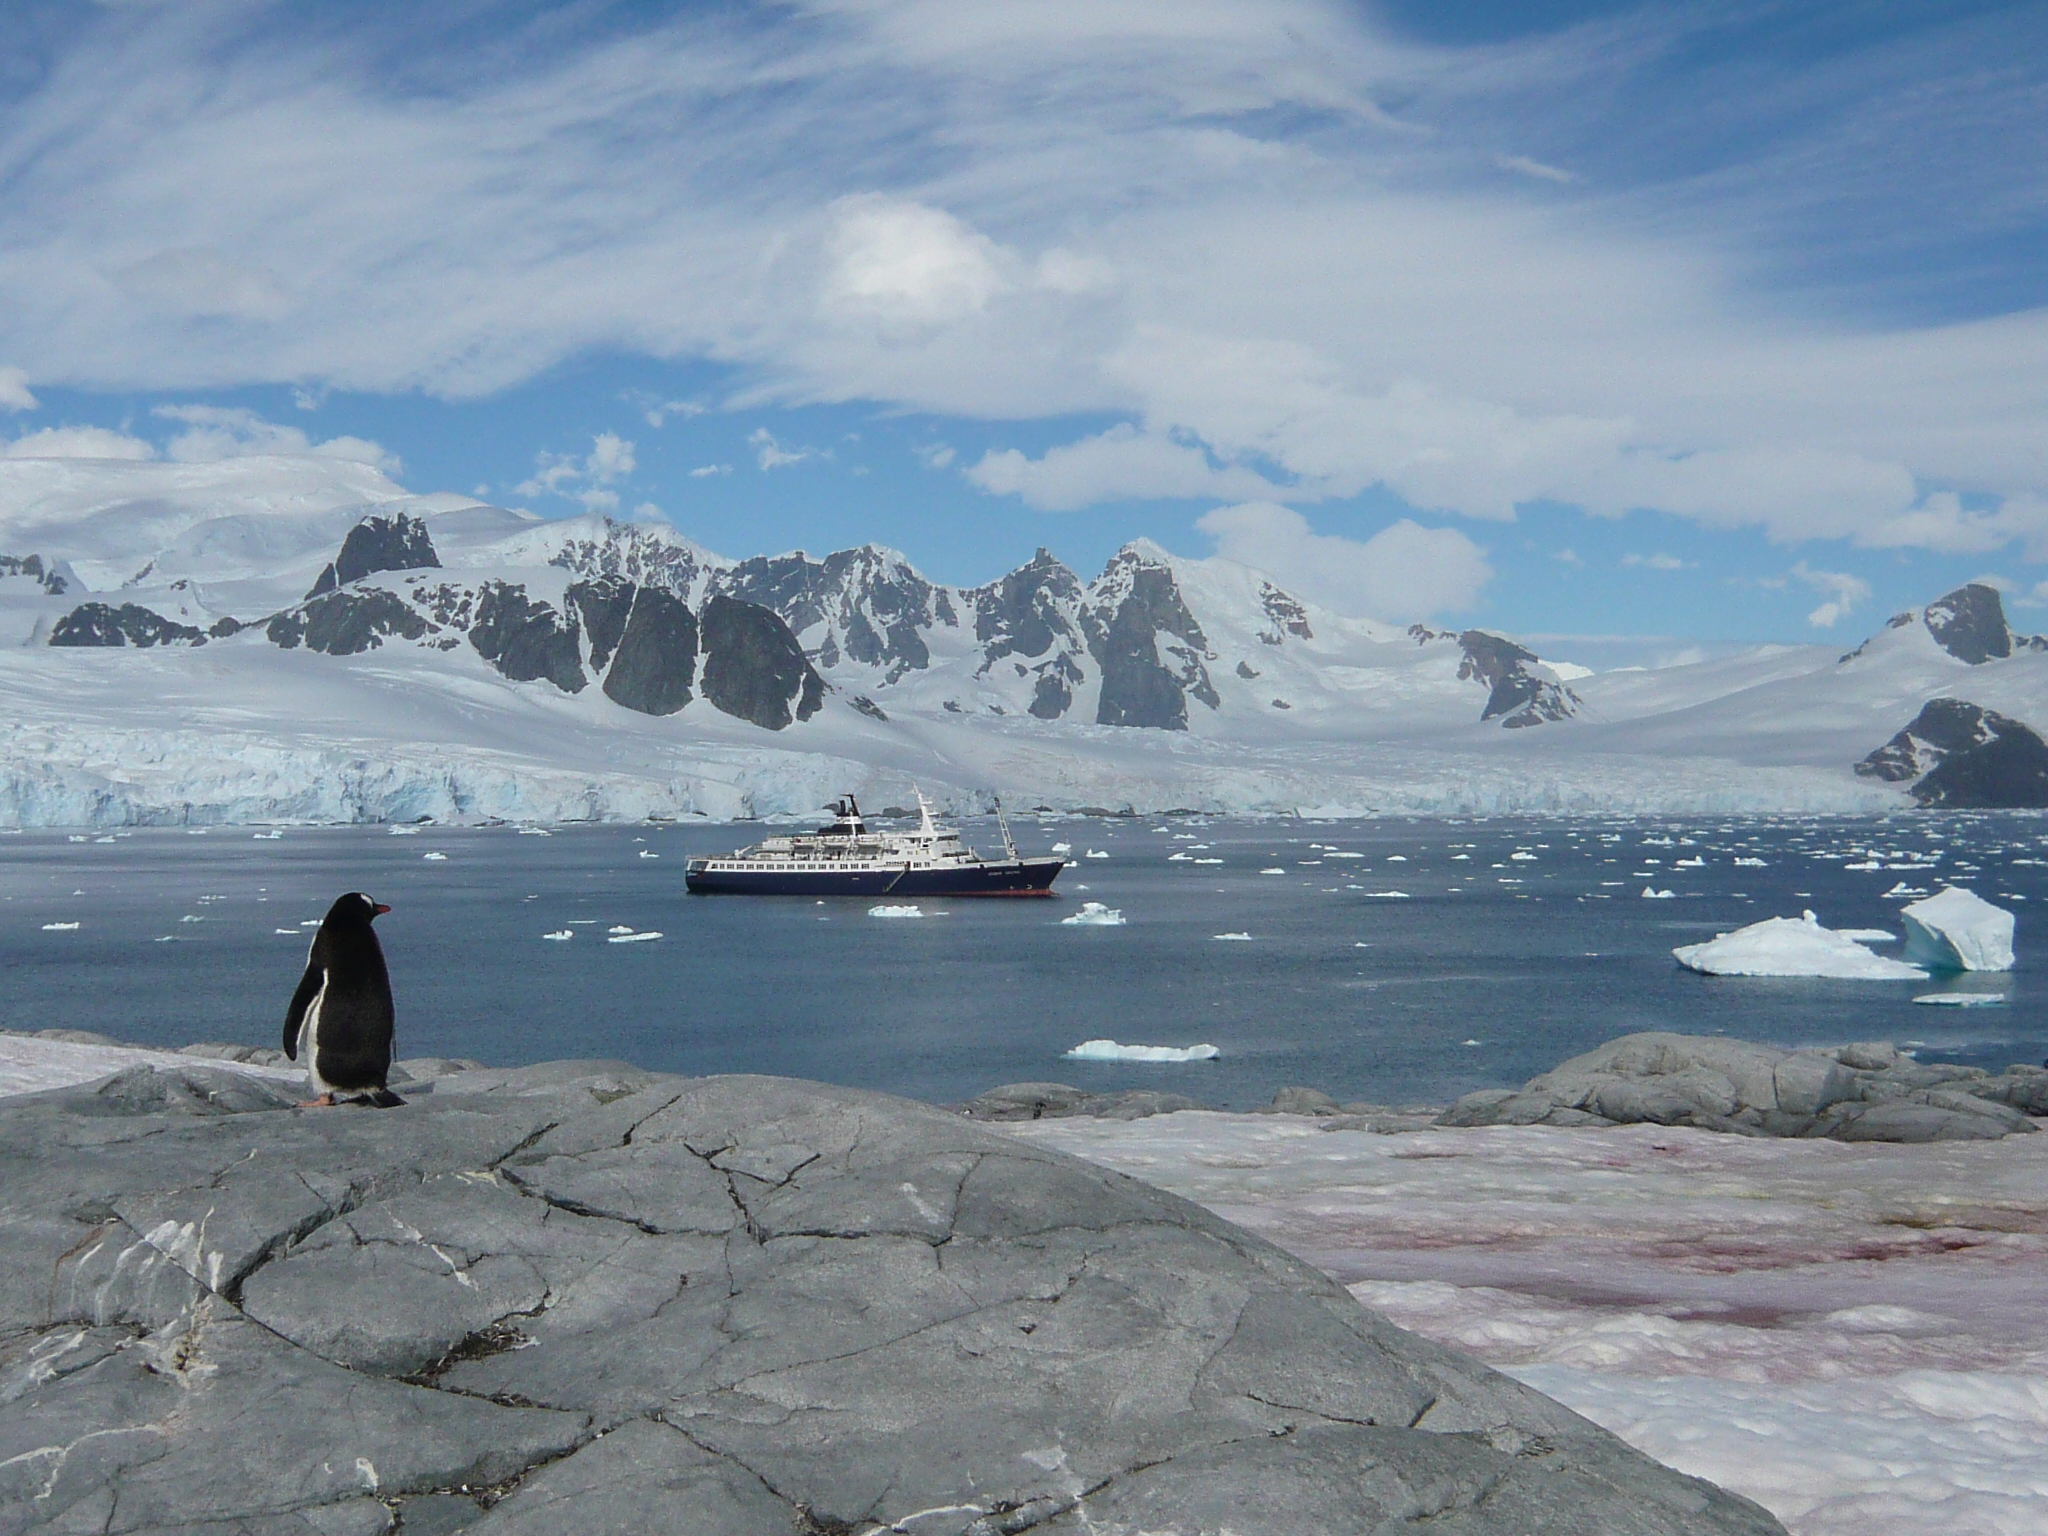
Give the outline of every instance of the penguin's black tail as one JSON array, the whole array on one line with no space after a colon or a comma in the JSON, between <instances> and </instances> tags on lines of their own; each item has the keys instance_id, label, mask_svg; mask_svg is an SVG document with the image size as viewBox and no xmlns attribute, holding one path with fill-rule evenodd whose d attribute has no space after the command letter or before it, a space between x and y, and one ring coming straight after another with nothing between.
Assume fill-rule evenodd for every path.
<instances>
[{"instance_id":1,"label":"penguin's black tail","mask_svg":"<svg viewBox=\"0 0 2048 1536\"><path fill-rule=\"evenodd\" d=\"M387 1108L403 1105L406 1101L387 1088L380 1088L369 1091L360 1101L370 1107Z\"/></svg>"}]
</instances>

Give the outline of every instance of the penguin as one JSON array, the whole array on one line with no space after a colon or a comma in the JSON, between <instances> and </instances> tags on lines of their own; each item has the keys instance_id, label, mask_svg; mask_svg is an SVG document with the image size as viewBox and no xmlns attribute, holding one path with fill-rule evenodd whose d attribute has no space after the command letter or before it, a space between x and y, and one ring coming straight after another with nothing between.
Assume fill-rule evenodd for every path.
<instances>
[{"instance_id":1,"label":"penguin","mask_svg":"<svg viewBox=\"0 0 2048 1536\"><path fill-rule=\"evenodd\" d=\"M386 1087L394 1032L394 1010L387 969L371 922L391 909L361 892L342 895L333 903L314 936L304 974L289 1004L283 1030L283 1051L295 1062L303 1044L310 1080L318 1096L302 1107L334 1106L338 1095L377 1107L392 1107L404 1101Z\"/></svg>"}]
</instances>

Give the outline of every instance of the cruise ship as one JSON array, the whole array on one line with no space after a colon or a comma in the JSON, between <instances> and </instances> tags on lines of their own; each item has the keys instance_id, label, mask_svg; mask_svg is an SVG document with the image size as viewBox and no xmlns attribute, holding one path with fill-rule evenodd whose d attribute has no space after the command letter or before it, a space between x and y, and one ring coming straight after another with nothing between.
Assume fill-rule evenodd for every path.
<instances>
[{"instance_id":1,"label":"cruise ship","mask_svg":"<svg viewBox=\"0 0 2048 1536\"><path fill-rule=\"evenodd\" d=\"M998 808L1005 856L986 859L962 842L959 832L936 826L924 795L918 793L920 820L915 832L870 830L853 796L848 795L831 806L834 821L814 833L772 837L728 855L690 859L686 872L686 887L692 894L735 894L880 897L1051 896L1051 885L1067 861L1061 857L1021 858Z\"/></svg>"}]
</instances>

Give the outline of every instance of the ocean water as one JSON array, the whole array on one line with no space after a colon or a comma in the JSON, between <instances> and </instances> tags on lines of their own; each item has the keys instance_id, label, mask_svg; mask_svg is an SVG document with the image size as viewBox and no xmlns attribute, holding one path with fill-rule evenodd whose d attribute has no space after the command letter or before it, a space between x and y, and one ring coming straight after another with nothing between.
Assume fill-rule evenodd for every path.
<instances>
[{"instance_id":1,"label":"ocean water","mask_svg":"<svg viewBox=\"0 0 2048 1536\"><path fill-rule=\"evenodd\" d=\"M1008 1081L1062 1081L1093 1090L1165 1088L1225 1109L1259 1106L1281 1085L1313 1085L1344 1101L1442 1102L1477 1087L1511 1085L1622 1032L1662 1028L1798 1045L1878 1038L1913 1044L1925 1058L1996 1066L2048 1056L2048 819L1990 814L1798 819L1261 821L1075 818L1016 826L1024 851L1073 845L1055 900L920 902L920 919L872 918L868 902L687 896L685 858L752 840L763 828L701 825L455 828L145 830L88 838L38 832L0 837L0 1026L86 1028L141 1045L226 1040L276 1046L313 923L337 893L362 888L395 908L379 925L398 1001L400 1055L465 1056L500 1065L571 1056L624 1059L656 1070L794 1074L948 1103ZM1905 900L1953 881L2019 913L2019 967L2012 975L1897 983L1705 978L1677 968L1669 950L1761 918L1815 910L1828 926L1891 929ZM1162 1064L1068 1061L1062 1053L1097 1036L1129 1044L1219 1047L1217 1060ZM2006 994L1994 1007L1918 1006L1914 997L1960 990ZM1121 910L1123 926L1062 925L1085 899ZM968 839L987 850L998 842L992 824L969 823ZM661 938L613 945L613 927Z\"/></svg>"}]
</instances>

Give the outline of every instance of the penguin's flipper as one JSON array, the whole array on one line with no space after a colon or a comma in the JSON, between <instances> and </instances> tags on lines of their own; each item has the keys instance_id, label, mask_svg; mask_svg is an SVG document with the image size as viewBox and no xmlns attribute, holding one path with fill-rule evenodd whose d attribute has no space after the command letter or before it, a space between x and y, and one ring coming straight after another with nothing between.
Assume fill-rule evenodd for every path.
<instances>
[{"instance_id":1,"label":"penguin's flipper","mask_svg":"<svg viewBox=\"0 0 2048 1536\"><path fill-rule=\"evenodd\" d=\"M307 1010L320 992L324 975L323 968L316 964L309 964L290 1002L284 1022L282 1048L288 1059L296 1061L297 1044Z\"/></svg>"}]
</instances>

